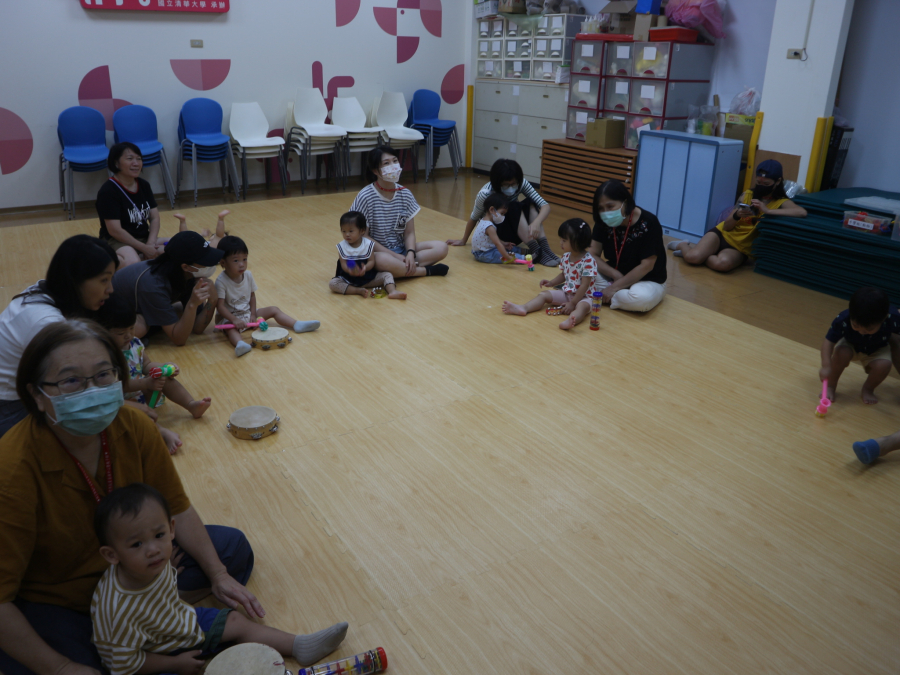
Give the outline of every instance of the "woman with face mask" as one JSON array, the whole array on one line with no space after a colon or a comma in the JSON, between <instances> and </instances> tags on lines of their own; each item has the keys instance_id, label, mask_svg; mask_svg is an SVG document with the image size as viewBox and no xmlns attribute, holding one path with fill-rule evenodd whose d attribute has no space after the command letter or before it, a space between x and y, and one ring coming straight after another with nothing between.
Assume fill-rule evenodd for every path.
<instances>
[{"instance_id":1,"label":"woman with face mask","mask_svg":"<svg viewBox=\"0 0 900 675\"><path fill-rule=\"evenodd\" d=\"M682 257L690 265L705 265L716 271L726 272L738 267L751 257L753 244L757 235L757 222L771 212L777 210L780 216L803 217L807 215L806 210L792 202L785 194L782 165L777 160L765 160L757 166L755 187L743 193L727 218L714 229L706 233L696 245L686 241L672 241L666 247L674 252L675 257Z\"/></svg>"},{"instance_id":2,"label":"woman with face mask","mask_svg":"<svg viewBox=\"0 0 900 675\"><path fill-rule=\"evenodd\" d=\"M479 191L470 218L466 224L463 239L447 240L447 245L462 246L466 244L473 230L485 214L484 201L490 194L501 194L508 200L508 209L504 222L497 227L497 233L509 251L525 242L535 262L550 267L559 266L559 259L550 247L543 228L542 224L550 213L550 206L524 177L521 167L515 160L499 159L492 165L489 182ZM525 199L519 200L521 194Z\"/></svg>"},{"instance_id":3,"label":"woman with face mask","mask_svg":"<svg viewBox=\"0 0 900 675\"><path fill-rule=\"evenodd\" d=\"M17 388L29 415L0 440L0 585L0 671L9 675L52 672L58 675L100 675L101 663L93 644L89 611L93 590L108 565L101 556L92 521L97 502L114 489L137 482L149 484L163 494L172 506L177 543L185 555L177 561L179 590L193 602L210 593L230 607L243 606L252 618L265 614L255 597L245 587L253 566L253 552L244 534L232 528L204 525L185 493L164 441L147 415L123 405L122 380L129 373L124 357L108 332L89 320L53 323L40 331L24 351L17 373Z\"/></svg>"},{"instance_id":4,"label":"woman with face mask","mask_svg":"<svg viewBox=\"0 0 900 675\"><path fill-rule=\"evenodd\" d=\"M360 212L365 216L368 227L368 235L374 242L375 268L380 272L388 272L396 278L430 276L445 276L448 272L448 266L439 262L446 257L449 248L441 241L417 241L414 219L421 209L411 192L399 184L401 166L396 151L386 146L379 146L368 153L368 167L376 180L361 190L352 203L350 210Z\"/></svg>"},{"instance_id":5,"label":"woman with face mask","mask_svg":"<svg viewBox=\"0 0 900 675\"><path fill-rule=\"evenodd\" d=\"M595 286L603 283L603 302L612 308L645 313L660 303L665 295L667 278L665 248L661 226L655 215L637 206L627 187L618 180L608 180L596 189L593 204L595 226L592 235L591 254L597 262L598 270L602 278L595 281Z\"/></svg>"},{"instance_id":6,"label":"woman with face mask","mask_svg":"<svg viewBox=\"0 0 900 675\"><path fill-rule=\"evenodd\" d=\"M46 325L77 317L93 317L113 291L112 281L118 262L116 254L105 242L87 235L76 235L62 242L50 262L45 278L14 297L8 306L0 315L0 437L26 416L26 409L16 390L16 373L23 351L36 334Z\"/></svg>"},{"instance_id":7,"label":"woman with face mask","mask_svg":"<svg viewBox=\"0 0 900 675\"><path fill-rule=\"evenodd\" d=\"M138 338L161 329L175 345L184 346L191 333L201 334L212 320L218 299L214 284L208 279L215 273L217 264L223 256L223 251L213 247L197 232L183 231L173 236L166 246L163 254L150 261L144 261L128 266L116 273L113 279L114 290L132 304L137 315L134 333ZM181 303L183 312L173 305L177 302Z\"/></svg>"}]
</instances>

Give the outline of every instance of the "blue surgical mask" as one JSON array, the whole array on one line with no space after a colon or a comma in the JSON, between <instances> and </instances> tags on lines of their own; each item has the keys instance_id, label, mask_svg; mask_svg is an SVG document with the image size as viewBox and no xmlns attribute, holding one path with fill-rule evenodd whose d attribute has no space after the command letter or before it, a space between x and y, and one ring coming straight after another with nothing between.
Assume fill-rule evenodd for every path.
<instances>
[{"instance_id":1,"label":"blue surgical mask","mask_svg":"<svg viewBox=\"0 0 900 675\"><path fill-rule=\"evenodd\" d=\"M600 214L601 218L606 225L613 228L618 227L624 221L624 217L620 210L613 210L615 211L601 212Z\"/></svg>"},{"instance_id":2,"label":"blue surgical mask","mask_svg":"<svg viewBox=\"0 0 900 675\"><path fill-rule=\"evenodd\" d=\"M502 188L502 193L507 196L510 197L514 196L518 191L518 186L510 186Z\"/></svg>"},{"instance_id":3,"label":"blue surgical mask","mask_svg":"<svg viewBox=\"0 0 900 675\"><path fill-rule=\"evenodd\" d=\"M124 402L122 383L118 382L104 387L90 387L80 392L50 396L41 389L42 393L50 399L56 415L56 420L47 414L51 422L74 436L90 436L95 435L106 429L113 422Z\"/></svg>"}]
</instances>

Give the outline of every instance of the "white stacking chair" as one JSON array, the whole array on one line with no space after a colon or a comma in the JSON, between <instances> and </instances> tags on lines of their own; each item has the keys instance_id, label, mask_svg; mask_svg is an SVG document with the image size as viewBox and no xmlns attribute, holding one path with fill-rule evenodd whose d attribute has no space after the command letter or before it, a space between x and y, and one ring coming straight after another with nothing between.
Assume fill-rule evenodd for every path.
<instances>
[{"instance_id":1,"label":"white stacking chair","mask_svg":"<svg viewBox=\"0 0 900 675\"><path fill-rule=\"evenodd\" d=\"M331 117L333 123L345 129L347 133L344 143L344 155L346 175L350 174L351 169L350 164L351 153L366 153L379 146L383 128L367 124L367 118L363 109L355 97L339 98L333 99ZM365 157L361 162L361 174L365 177L366 165Z\"/></svg>"},{"instance_id":2,"label":"white stacking chair","mask_svg":"<svg viewBox=\"0 0 900 675\"><path fill-rule=\"evenodd\" d=\"M247 159L264 159L277 157L279 161L279 169L283 195L286 194L287 179L284 155L285 141L284 137L268 137L269 123L259 104L253 101L252 103L233 103L229 123L232 151L241 157L243 194L245 200L249 181L248 180ZM269 183L269 164L265 161L266 187Z\"/></svg>"},{"instance_id":3,"label":"white stacking chair","mask_svg":"<svg viewBox=\"0 0 900 675\"><path fill-rule=\"evenodd\" d=\"M405 98L402 92L391 92L385 91L373 104L372 122L376 125L383 127L382 135L383 141L396 150L404 151L414 150L414 177L417 181L419 145L425 138L421 132L406 126L408 111Z\"/></svg>"},{"instance_id":4,"label":"white stacking chair","mask_svg":"<svg viewBox=\"0 0 900 675\"><path fill-rule=\"evenodd\" d=\"M299 88L293 102L289 107L285 128L289 145L285 153L294 152L299 156L301 171L301 191L305 191L305 185L309 171L310 158L331 154L333 169L337 180L346 184L342 169L343 142L347 134L345 130L338 125L324 123L328 113L323 97L317 88Z\"/></svg>"}]
</instances>

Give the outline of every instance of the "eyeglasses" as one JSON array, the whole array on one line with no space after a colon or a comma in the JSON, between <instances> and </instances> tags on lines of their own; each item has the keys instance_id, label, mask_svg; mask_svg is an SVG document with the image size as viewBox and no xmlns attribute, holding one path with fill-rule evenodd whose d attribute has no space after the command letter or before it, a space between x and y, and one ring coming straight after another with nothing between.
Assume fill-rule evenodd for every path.
<instances>
[{"instance_id":1,"label":"eyeglasses","mask_svg":"<svg viewBox=\"0 0 900 675\"><path fill-rule=\"evenodd\" d=\"M118 369L110 368L101 371L90 377L72 376L56 382L40 382L41 387L50 386L55 386L62 394L68 394L81 392L87 388L88 382L93 381L97 387L104 387L116 383L119 379Z\"/></svg>"}]
</instances>

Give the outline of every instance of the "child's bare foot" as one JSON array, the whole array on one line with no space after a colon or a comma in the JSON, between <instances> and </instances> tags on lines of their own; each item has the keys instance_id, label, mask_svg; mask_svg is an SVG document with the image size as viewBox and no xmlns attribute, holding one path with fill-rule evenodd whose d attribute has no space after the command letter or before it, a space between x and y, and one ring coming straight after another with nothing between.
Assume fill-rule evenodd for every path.
<instances>
[{"instance_id":1,"label":"child's bare foot","mask_svg":"<svg viewBox=\"0 0 900 675\"><path fill-rule=\"evenodd\" d=\"M826 388L826 396L828 400L834 402L836 394L835 392L835 388L830 386Z\"/></svg>"},{"instance_id":2,"label":"child's bare foot","mask_svg":"<svg viewBox=\"0 0 900 675\"><path fill-rule=\"evenodd\" d=\"M179 231L186 231L187 228L186 223L186 216L179 213L175 214L172 216L179 220Z\"/></svg>"},{"instance_id":3,"label":"child's bare foot","mask_svg":"<svg viewBox=\"0 0 900 675\"><path fill-rule=\"evenodd\" d=\"M200 400L193 400L185 407L192 415L195 419L199 419L211 405L211 397L207 397Z\"/></svg>"},{"instance_id":4,"label":"child's bare foot","mask_svg":"<svg viewBox=\"0 0 900 675\"><path fill-rule=\"evenodd\" d=\"M175 455L183 444L178 434L168 429L161 427L159 427L160 432L168 448L170 455Z\"/></svg>"},{"instance_id":5,"label":"child's bare foot","mask_svg":"<svg viewBox=\"0 0 900 675\"><path fill-rule=\"evenodd\" d=\"M407 298L407 294L403 292L394 291L394 292L388 294L387 298L392 299L404 300Z\"/></svg>"},{"instance_id":6,"label":"child's bare foot","mask_svg":"<svg viewBox=\"0 0 900 675\"><path fill-rule=\"evenodd\" d=\"M508 301L504 301L502 307L502 312L506 314L523 316L527 315L525 308L521 305L514 304Z\"/></svg>"},{"instance_id":7,"label":"child's bare foot","mask_svg":"<svg viewBox=\"0 0 900 675\"><path fill-rule=\"evenodd\" d=\"M566 320L559 324L559 328L563 330L569 330L575 327L576 324L574 318L570 315Z\"/></svg>"},{"instance_id":8,"label":"child's bare foot","mask_svg":"<svg viewBox=\"0 0 900 675\"><path fill-rule=\"evenodd\" d=\"M226 209L223 209L218 215L218 219L221 220L223 219L230 214L230 210Z\"/></svg>"},{"instance_id":9,"label":"child's bare foot","mask_svg":"<svg viewBox=\"0 0 900 675\"><path fill-rule=\"evenodd\" d=\"M861 394L863 402L869 405L873 405L878 403L878 398L874 394L873 390L865 388L863 388Z\"/></svg>"}]
</instances>

